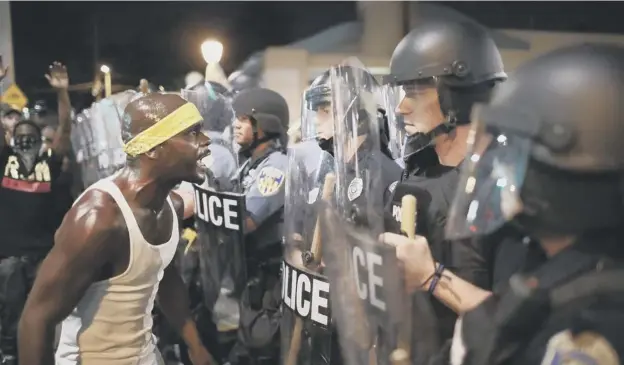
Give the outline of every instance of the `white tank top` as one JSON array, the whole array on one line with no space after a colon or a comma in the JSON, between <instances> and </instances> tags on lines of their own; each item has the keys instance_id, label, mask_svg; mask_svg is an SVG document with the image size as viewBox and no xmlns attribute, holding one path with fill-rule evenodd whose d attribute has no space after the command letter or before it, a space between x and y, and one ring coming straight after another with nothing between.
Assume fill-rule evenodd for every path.
<instances>
[{"instance_id":1,"label":"white tank top","mask_svg":"<svg viewBox=\"0 0 624 365\"><path fill-rule=\"evenodd\" d=\"M128 267L123 273L110 279L93 283L73 311L62 323L60 340L56 353L56 365L144 365L161 364L162 360L155 346L155 339L152 333L152 311L156 294L165 269L173 259L179 240L178 218L171 200L166 198L173 213L173 221L171 237L168 242L155 246L146 241L139 227L132 211L117 185L110 179L103 179L93 185L86 190L96 189L111 194L121 211L129 232L130 251Z\"/></svg>"}]
</instances>

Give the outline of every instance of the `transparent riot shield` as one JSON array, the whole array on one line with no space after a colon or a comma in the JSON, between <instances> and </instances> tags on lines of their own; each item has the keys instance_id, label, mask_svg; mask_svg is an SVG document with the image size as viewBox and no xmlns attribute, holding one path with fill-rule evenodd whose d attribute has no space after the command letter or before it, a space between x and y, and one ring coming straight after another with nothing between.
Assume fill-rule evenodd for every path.
<instances>
[{"instance_id":1,"label":"transparent riot shield","mask_svg":"<svg viewBox=\"0 0 624 365\"><path fill-rule=\"evenodd\" d=\"M284 230L284 258L282 274L282 293L283 311L281 321L281 337L282 365L315 365L330 364L332 351L331 313L329 307L329 284L323 272L323 243L317 221L317 208L321 201L332 200L334 187L334 161L332 156L318 147L315 140L307 140L290 149L288 153L289 163L286 184Z\"/></svg>"},{"instance_id":2,"label":"transparent riot shield","mask_svg":"<svg viewBox=\"0 0 624 365\"><path fill-rule=\"evenodd\" d=\"M195 186L196 206L195 220L198 235L196 241L199 246L200 280L202 284L202 292L206 308L212 311L214 320L220 331L224 332L236 329L239 321L239 312L238 299L247 282L246 259L244 247L243 218L246 212L244 195L232 193L231 177L235 174L238 167L238 160L234 151L231 131L233 115L230 99L213 88L210 83L205 83L191 89L183 89L180 93L182 97L196 106L203 117L203 132L207 134L211 140L210 150L211 154L202 161L206 169L206 178L202 186Z\"/></svg>"},{"instance_id":3,"label":"transparent riot shield","mask_svg":"<svg viewBox=\"0 0 624 365\"><path fill-rule=\"evenodd\" d=\"M378 243L377 238L384 231L382 215L384 187L381 178L381 150L379 134L382 127L377 111L379 90L378 85L372 76L357 59L349 59L331 70L331 80L334 129L334 143L336 174L335 204L323 210L320 228L325 251L324 262L332 291L331 297L333 317L337 324L343 358L349 365L370 364L400 364L390 360L397 349L409 355L411 338L409 317L411 301L404 289L402 277L394 249Z\"/></svg>"},{"instance_id":4,"label":"transparent riot shield","mask_svg":"<svg viewBox=\"0 0 624 365\"><path fill-rule=\"evenodd\" d=\"M196 243L199 247L199 263L200 269L199 276L204 304L208 310L212 311L214 320L220 332L227 332L236 329L238 325L239 313L238 301L242 290L247 282L247 263L244 246L244 219L246 211L244 195L226 192L219 192L213 189L194 185L195 193L195 225L197 233Z\"/></svg>"},{"instance_id":5,"label":"transparent riot shield","mask_svg":"<svg viewBox=\"0 0 624 365\"><path fill-rule=\"evenodd\" d=\"M126 155L123 150L123 144L121 136L121 116L124 111L119 109L120 103L111 98L107 98L95 103L88 109L84 110L76 116L75 125L73 129L71 138L76 160L80 164L83 183L85 188L103 178L110 176L126 163Z\"/></svg>"},{"instance_id":6,"label":"transparent riot shield","mask_svg":"<svg viewBox=\"0 0 624 365\"><path fill-rule=\"evenodd\" d=\"M385 85L384 86L381 91L383 99L383 108L385 111L388 123L389 141L389 148L395 160L402 160L404 153L405 145L407 136L404 121L404 117L399 113L397 113L397 108L399 105L405 94L402 88L398 88Z\"/></svg>"},{"instance_id":7,"label":"transparent riot shield","mask_svg":"<svg viewBox=\"0 0 624 365\"><path fill-rule=\"evenodd\" d=\"M336 164L336 206L340 215L373 232L379 234L383 232L383 196L384 188L381 177L381 150L379 133L381 128L377 107L377 93L379 89L376 81L357 58L351 58L330 70L331 101L332 105L334 129L333 147Z\"/></svg>"},{"instance_id":8,"label":"transparent riot shield","mask_svg":"<svg viewBox=\"0 0 624 365\"><path fill-rule=\"evenodd\" d=\"M436 342L437 324L435 314L426 293L418 292L412 294L405 291L404 275L398 261L395 247L382 243L369 231L344 221L337 211L325 203L319 210L321 238L324 244L324 254L325 272L332 288L331 303L333 318L338 328L342 357L347 365L373 364L382 365L428 365L437 353L440 345Z\"/></svg>"},{"instance_id":9,"label":"transparent riot shield","mask_svg":"<svg viewBox=\"0 0 624 365\"><path fill-rule=\"evenodd\" d=\"M196 106L203 117L203 130L211 140L211 155L206 157L202 163L208 168L206 172L207 178L203 187L211 188L217 191L231 191L232 187L230 182L238 167L237 155L233 140L232 127L234 116L230 98L214 89L208 82L191 90L185 89L181 90L181 96Z\"/></svg>"}]
</instances>

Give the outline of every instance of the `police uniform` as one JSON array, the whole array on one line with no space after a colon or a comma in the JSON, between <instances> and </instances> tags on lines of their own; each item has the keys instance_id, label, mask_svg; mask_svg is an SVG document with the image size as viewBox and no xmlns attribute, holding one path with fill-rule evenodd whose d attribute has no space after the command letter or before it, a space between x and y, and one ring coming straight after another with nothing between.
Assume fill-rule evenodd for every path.
<instances>
[{"instance_id":1,"label":"police uniform","mask_svg":"<svg viewBox=\"0 0 624 365\"><path fill-rule=\"evenodd\" d=\"M521 270L472 311L465 314L452 350L453 364L544 364L620 364L624 355L624 339L618 335L624 324L624 275L622 173L624 169L624 150L622 146L624 113L610 96L624 93L624 47L588 44L568 47L545 54L522 66L495 93L490 104L478 109L477 116L481 124L475 131L472 153L475 157L467 165L460 178L461 189L453 202L447 225L447 237L456 238L490 234L511 222L526 234L540 239L538 244L550 255L541 264ZM594 106L587 110L587 102Z\"/></svg>"},{"instance_id":2,"label":"police uniform","mask_svg":"<svg viewBox=\"0 0 624 365\"><path fill-rule=\"evenodd\" d=\"M270 147L263 155L258 158L247 160L240 169L238 181L245 197L247 212L257 226L256 230L246 235L246 246L250 251L245 255L256 264L250 264L250 270L255 271L258 263L262 263L266 259L281 256L281 246L285 180L285 172L288 165L288 160L282 149L275 147Z\"/></svg>"},{"instance_id":3,"label":"police uniform","mask_svg":"<svg viewBox=\"0 0 624 365\"><path fill-rule=\"evenodd\" d=\"M422 87L435 88L444 121L429 131L407 136L403 145L405 169L401 181L393 188L393 195L386 207L385 220L387 231L400 234L401 200L406 194L414 195L417 200L417 212L416 233L427 238L434 258L458 275L481 287L487 288L491 287L492 248L465 242L450 242L444 239L444 228L450 203L456 191L459 180L459 166L442 166L433 146L434 140L439 135L452 133L456 126L469 124L472 105L487 100L495 83L506 78L500 54L492 38L482 26L472 21L429 21L420 25L403 38L393 53L390 64L390 74L383 78L388 95L405 90L406 97L386 99L403 101L412 98L416 100L419 96L411 91ZM434 301L442 339L451 339L455 314L439 302ZM387 105L385 109L392 110L399 105ZM405 128L401 124L396 128Z\"/></svg>"},{"instance_id":4,"label":"police uniform","mask_svg":"<svg viewBox=\"0 0 624 365\"><path fill-rule=\"evenodd\" d=\"M288 107L285 100L277 93L268 89L257 88L242 91L235 96L232 104L236 118L247 117L252 124L253 140L249 145L241 146L240 157L246 159L236 173L232 182L235 187L234 191L244 194L247 213L247 217L253 220L256 228L252 231L245 229L245 250L247 273L249 281L243 292L240 304L240 317L238 341L230 355L230 363L235 364L248 362L274 364L279 357L279 340L275 338L279 332L279 320L274 317L278 315L280 303L280 272L282 256L282 236L284 207L285 177L288 160L286 154L287 140L286 133L289 116ZM262 153L254 156L254 150L263 143L268 143ZM262 130L264 137L259 137L258 130ZM243 288L235 288L239 291Z\"/></svg>"}]
</instances>

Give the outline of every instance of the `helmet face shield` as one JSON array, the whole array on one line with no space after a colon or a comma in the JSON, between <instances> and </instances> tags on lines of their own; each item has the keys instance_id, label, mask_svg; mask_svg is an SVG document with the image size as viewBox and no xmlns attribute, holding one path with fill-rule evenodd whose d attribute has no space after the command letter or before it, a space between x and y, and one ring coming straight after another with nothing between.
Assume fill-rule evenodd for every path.
<instances>
[{"instance_id":1,"label":"helmet face shield","mask_svg":"<svg viewBox=\"0 0 624 365\"><path fill-rule=\"evenodd\" d=\"M329 140L334 136L331 97L331 89L326 85L321 85L310 88L304 92L304 99L302 103L301 124L302 136L302 140Z\"/></svg>"},{"instance_id":2,"label":"helmet face shield","mask_svg":"<svg viewBox=\"0 0 624 365\"><path fill-rule=\"evenodd\" d=\"M527 166L533 143L530 137L519 134L510 134L492 125L476 120L473 124L468 137L469 154L463 165L457 191L450 209L446 229L446 237L451 240L492 233L521 212L522 208L520 193L526 173Z\"/></svg>"},{"instance_id":3,"label":"helmet face shield","mask_svg":"<svg viewBox=\"0 0 624 365\"><path fill-rule=\"evenodd\" d=\"M403 157L415 152L409 144L416 136L421 136L432 131L446 120L441 109L438 91L438 78L433 77L394 84L387 84L383 86L384 106L387 112L393 150L399 149L399 155L394 157ZM429 139L426 143L417 143L423 148L431 144L433 140Z\"/></svg>"}]
</instances>

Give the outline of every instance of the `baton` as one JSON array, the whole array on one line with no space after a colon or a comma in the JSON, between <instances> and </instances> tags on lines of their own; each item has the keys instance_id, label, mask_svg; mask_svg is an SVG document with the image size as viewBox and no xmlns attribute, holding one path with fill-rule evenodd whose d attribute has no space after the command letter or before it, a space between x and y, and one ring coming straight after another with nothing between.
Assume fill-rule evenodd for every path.
<instances>
[{"instance_id":1,"label":"baton","mask_svg":"<svg viewBox=\"0 0 624 365\"><path fill-rule=\"evenodd\" d=\"M399 330L398 347L391 354L390 358L392 365L409 365L410 360L411 342L410 330L412 325L411 320L411 312L409 307L405 314L405 325ZM417 202L416 198L412 195L407 195L402 198L401 207L401 230L409 239L414 239L415 233L416 208ZM405 293L409 301L410 299L409 293Z\"/></svg>"},{"instance_id":2,"label":"baton","mask_svg":"<svg viewBox=\"0 0 624 365\"><path fill-rule=\"evenodd\" d=\"M296 365L298 354L300 350L303 330L303 321L300 317L296 317L294 328L288 355L286 361L286 365ZM311 261L320 263L322 256L322 247L320 227L320 221L321 217L317 217L316 223L313 235L311 250L313 260ZM334 190L335 180L335 175L332 173L328 173L325 178L323 187L322 196L322 201L329 201L331 198Z\"/></svg>"}]
</instances>

